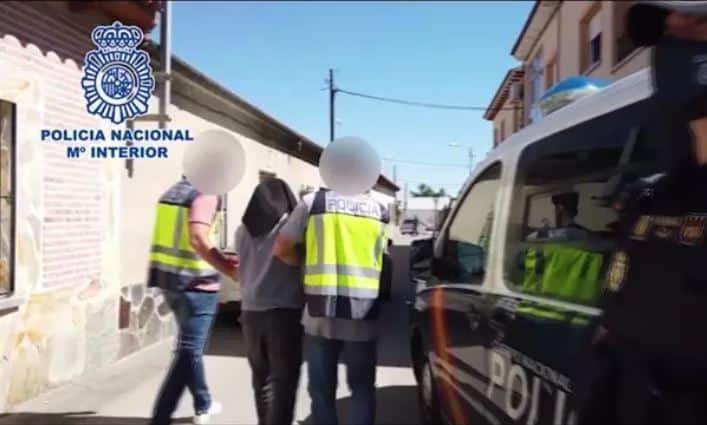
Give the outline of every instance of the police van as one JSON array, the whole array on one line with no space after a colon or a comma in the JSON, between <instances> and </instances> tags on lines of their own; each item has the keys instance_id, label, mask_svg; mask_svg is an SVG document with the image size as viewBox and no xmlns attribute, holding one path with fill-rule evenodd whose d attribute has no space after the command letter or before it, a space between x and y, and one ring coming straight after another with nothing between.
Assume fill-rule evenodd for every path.
<instances>
[{"instance_id":1,"label":"police van","mask_svg":"<svg viewBox=\"0 0 707 425\"><path fill-rule=\"evenodd\" d=\"M419 404L426 423L471 424L572 424L576 422L575 387L586 371L585 362L600 312L600 300L607 276L619 280L627 271L623 262L611 260L618 214L612 207L613 196L628 182L656 175L661 171L657 140L666 134L653 101L650 70L641 71L566 105L508 138L480 163L464 185L455 206L436 238L413 242L410 273L417 288L410 315L411 352L419 390Z\"/></svg>"}]
</instances>

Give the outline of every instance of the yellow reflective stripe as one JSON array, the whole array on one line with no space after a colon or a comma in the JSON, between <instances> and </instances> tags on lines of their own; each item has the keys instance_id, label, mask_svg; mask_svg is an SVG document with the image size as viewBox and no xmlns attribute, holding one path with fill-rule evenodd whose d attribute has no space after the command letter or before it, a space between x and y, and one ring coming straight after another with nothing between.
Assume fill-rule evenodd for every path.
<instances>
[{"instance_id":1,"label":"yellow reflective stripe","mask_svg":"<svg viewBox=\"0 0 707 425\"><path fill-rule=\"evenodd\" d=\"M357 266L375 268L380 267L380 262L373 260L369 246L359 243L363 241L379 240L381 230L381 222L371 218L332 213L322 214L323 228L323 254L323 264L343 263Z\"/></svg>"},{"instance_id":2,"label":"yellow reflective stripe","mask_svg":"<svg viewBox=\"0 0 707 425\"><path fill-rule=\"evenodd\" d=\"M306 231L305 244L306 246L305 265L322 264L323 262L322 250L319 250L323 243L322 234L322 230L323 224L321 215L312 215L309 220Z\"/></svg>"},{"instance_id":3,"label":"yellow reflective stripe","mask_svg":"<svg viewBox=\"0 0 707 425\"><path fill-rule=\"evenodd\" d=\"M376 269L339 264L317 264L313 265L305 265L305 274L322 274L345 275L373 278L379 278L380 274L380 270Z\"/></svg>"},{"instance_id":4,"label":"yellow reflective stripe","mask_svg":"<svg viewBox=\"0 0 707 425\"><path fill-rule=\"evenodd\" d=\"M188 237L188 230L186 226L188 212L186 207L179 207L177 211L177 217L174 226L173 242L172 245L173 247L179 249L182 245L180 240L184 237ZM190 248L185 246L186 249Z\"/></svg>"},{"instance_id":5,"label":"yellow reflective stripe","mask_svg":"<svg viewBox=\"0 0 707 425\"><path fill-rule=\"evenodd\" d=\"M382 258L384 247L387 242L386 237L385 225L383 223L379 223L381 227L380 232L380 236L377 238L376 243L373 260L375 264L382 264Z\"/></svg>"},{"instance_id":6,"label":"yellow reflective stripe","mask_svg":"<svg viewBox=\"0 0 707 425\"><path fill-rule=\"evenodd\" d=\"M365 288L378 290L379 286L379 278L372 278L346 275L326 274L306 274L304 277L304 282L305 286L332 286Z\"/></svg>"},{"instance_id":7,"label":"yellow reflective stripe","mask_svg":"<svg viewBox=\"0 0 707 425\"><path fill-rule=\"evenodd\" d=\"M150 261L156 262L163 263L168 265L185 267L202 270L212 270L211 266L207 262L200 259L189 259L177 257L168 254L152 252L150 254Z\"/></svg>"},{"instance_id":8,"label":"yellow reflective stripe","mask_svg":"<svg viewBox=\"0 0 707 425\"><path fill-rule=\"evenodd\" d=\"M201 259L196 253L192 251L180 250L176 248L168 247L157 245L153 245L150 252L167 254L173 256L181 258L192 259Z\"/></svg>"},{"instance_id":9,"label":"yellow reflective stripe","mask_svg":"<svg viewBox=\"0 0 707 425\"><path fill-rule=\"evenodd\" d=\"M175 248L185 250L193 250L189 241L188 216L188 211L186 208L182 208L181 212L182 212L181 220L179 220L179 224L175 227Z\"/></svg>"},{"instance_id":10,"label":"yellow reflective stripe","mask_svg":"<svg viewBox=\"0 0 707 425\"><path fill-rule=\"evenodd\" d=\"M379 293L378 288L363 288L355 287L337 286L309 285L305 287L305 293L308 295L331 296L343 296L367 299L376 299Z\"/></svg>"}]
</instances>

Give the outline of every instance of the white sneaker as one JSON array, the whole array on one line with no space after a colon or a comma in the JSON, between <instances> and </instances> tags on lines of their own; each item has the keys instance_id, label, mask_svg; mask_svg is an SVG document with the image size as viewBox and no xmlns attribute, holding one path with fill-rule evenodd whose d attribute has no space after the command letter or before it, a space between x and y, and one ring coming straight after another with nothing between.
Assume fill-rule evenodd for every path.
<instances>
[{"instance_id":1,"label":"white sneaker","mask_svg":"<svg viewBox=\"0 0 707 425\"><path fill-rule=\"evenodd\" d=\"M206 425L210 423L211 417L213 415L217 415L221 413L223 409L223 407L220 403L216 401L212 401L210 406L207 412L205 413L195 415L193 419L193 425Z\"/></svg>"}]
</instances>

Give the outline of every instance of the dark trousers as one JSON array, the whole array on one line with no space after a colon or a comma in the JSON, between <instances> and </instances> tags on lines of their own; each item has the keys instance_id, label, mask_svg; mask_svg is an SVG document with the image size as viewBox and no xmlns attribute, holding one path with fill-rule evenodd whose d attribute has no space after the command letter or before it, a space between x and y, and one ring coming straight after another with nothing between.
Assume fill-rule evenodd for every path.
<instances>
[{"instance_id":1,"label":"dark trousers","mask_svg":"<svg viewBox=\"0 0 707 425\"><path fill-rule=\"evenodd\" d=\"M376 364L377 358L375 341L357 342L334 340L321 337L308 336L307 345L307 356L309 379L309 390L311 401L311 417L314 425L334 425L338 423L336 408L337 368L339 358L342 354L347 370L347 383L352 393L351 402L346 423L354 425L372 425L375 418L375 386Z\"/></svg>"},{"instance_id":2,"label":"dark trousers","mask_svg":"<svg viewBox=\"0 0 707 425\"><path fill-rule=\"evenodd\" d=\"M687 362L683 367L670 364L669 360L656 358L645 352L639 351L635 346L609 338L608 340L595 347L590 360L587 364L587 374L577 381L578 417L578 425L591 425L599 423L607 423L631 425L658 424L683 425L702 424L707 423L707 389L705 385L704 372L696 367L694 363ZM695 368L694 376L690 376L690 368Z\"/></svg>"},{"instance_id":3,"label":"dark trousers","mask_svg":"<svg viewBox=\"0 0 707 425\"><path fill-rule=\"evenodd\" d=\"M151 424L156 425L166 425L171 423L171 416L176 409L184 389L188 388L193 398L195 414L205 413L210 408L211 398L206 381L203 362L203 353L217 308L218 294L214 292L176 291L165 290L163 293L176 318L179 328L178 341L175 358L159 393L153 412Z\"/></svg>"},{"instance_id":4,"label":"dark trousers","mask_svg":"<svg viewBox=\"0 0 707 425\"><path fill-rule=\"evenodd\" d=\"M241 316L241 321L246 344L248 360L252 371L252 384L254 392L256 408L260 425L272 425L293 424L293 415L302 359L302 339L301 310L291 309L275 309L266 311L244 311Z\"/></svg>"}]
</instances>

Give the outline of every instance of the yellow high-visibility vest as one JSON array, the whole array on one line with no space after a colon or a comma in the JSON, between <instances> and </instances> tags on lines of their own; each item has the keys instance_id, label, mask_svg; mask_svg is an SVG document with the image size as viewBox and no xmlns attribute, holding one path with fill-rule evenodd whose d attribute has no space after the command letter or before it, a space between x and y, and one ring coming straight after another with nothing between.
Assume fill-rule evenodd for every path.
<instances>
[{"instance_id":1,"label":"yellow high-visibility vest","mask_svg":"<svg viewBox=\"0 0 707 425\"><path fill-rule=\"evenodd\" d=\"M190 206L199 193L187 180L183 179L168 190L160 199L157 205L150 257L148 286L158 287L175 290L182 290L196 280L203 282L217 282L219 278L218 272L214 269L195 252L189 241L188 216ZM213 237L215 226L211 226L211 236Z\"/></svg>"},{"instance_id":2,"label":"yellow high-visibility vest","mask_svg":"<svg viewBox=\"0 0 707 425\"><path fill-rule=\"evenodd\" d=\"M603 265L603 253L590 251L581 247L574 246L570 243L548 243L527 250L524 263L525 267L522 289L524 293L532 294L572 302L589 305L594 305L598 303L601 290L601 276Z\"/></svg>"},{"instance_id":3,"label":"yellow high-visibility vest","mask_svg":"<svg viewBox=\"0 0 707 425\"><path fill-rule=\"evenodd\" d=\"M327 190L321 190L315 194L305 232L304 288L307 300L309 314L314 317L323 317L353 319L371 319L375 311L374 307L379 296L383 252L387 244L385 229L388 218L387 212L382 205L369 197L359 196L343 196Z\"/></svg>"}]
</instances>

